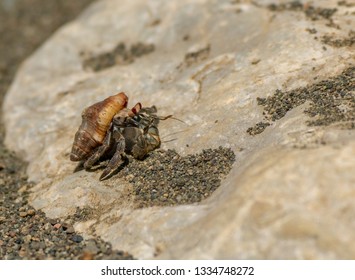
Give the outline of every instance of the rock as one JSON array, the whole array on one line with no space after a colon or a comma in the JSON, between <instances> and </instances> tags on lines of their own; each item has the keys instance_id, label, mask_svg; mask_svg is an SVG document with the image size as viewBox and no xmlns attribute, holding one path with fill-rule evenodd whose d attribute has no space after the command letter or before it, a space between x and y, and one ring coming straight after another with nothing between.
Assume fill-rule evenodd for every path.
<instances>
[{"instance_id":1,"label":"rock","mask_svg":"<svg viewBox=\"0 0 355 280\"><path fill-rule=\"evenodd\" d=\"M355 258L354 188L355 184L354 89L354 51L352 47L351 14L350 7L337 5L337 0L322 1L321 6L305 5L295 1L278 5L266 0L248 2L242 1L105 1L96 2L76 20L62 28L22 64L4 102L4 121L6 128L6 145L29 161L28 178L38 184L31 189L30 203L53 219L70 217L75 223L75 229L86 237L99 236L112 244L112 248L126 251L141 259L322 259ZM98 181L102 169L74 172L78 164L68 161L74 135L81 121L80 113L85 107L119 91L125 91L129 98L129 107L140 101L145 106L156 105L160 116L172 115L183 122L172 119L161 121L159 128L163 142L160 149L141 162L130 159L128 167L106 181ZM235 153L235 161L225 173L226 160L218 164L215 156L220 146ZM169 163L172 169L164 176L156 177ZM171 158L167 156L173 148L178 154ZM217 177L203 176L203 169ZM168 180L171 174L180 180ZM121 175L131 167L132 173ZM201 196L196 200L192 199L198 192ZM168 188L173 181L178 187Z\"/></svg>"}]
</instances>

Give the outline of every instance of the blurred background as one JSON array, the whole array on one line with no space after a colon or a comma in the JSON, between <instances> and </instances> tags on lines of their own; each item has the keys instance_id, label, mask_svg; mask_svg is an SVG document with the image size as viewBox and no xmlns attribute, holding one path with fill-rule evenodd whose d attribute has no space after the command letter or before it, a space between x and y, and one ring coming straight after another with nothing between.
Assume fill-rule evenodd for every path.
<instances>
[{"instance_id":1,"label":"blurred background","mask_svg":"<svg viewBox=\"0 0 355 280\"><path fill-rule=\"evenodd\" d=\"M2 104L3 98L14 77L15 74L22 61L28 56L55 31L61 26L67 22L73 19L87 6L94 0L48 0L44 1L38 0L0 0L0 93L0 104ZM3 136L3 127L1 124L1 139Z\"/></svg>"}]
</instances>

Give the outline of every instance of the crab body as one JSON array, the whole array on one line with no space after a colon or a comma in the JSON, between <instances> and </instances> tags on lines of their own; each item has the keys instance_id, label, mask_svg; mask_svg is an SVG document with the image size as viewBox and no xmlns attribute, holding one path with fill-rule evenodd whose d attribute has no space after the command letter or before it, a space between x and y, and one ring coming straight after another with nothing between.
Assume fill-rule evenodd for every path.
<instances>
[{"instance_id":1,"label":"crab body","mask_svg":"<svg viewBox=\"0 0 355 280\"><path fill-rule=\"evenodd\" d=\"M142 108L140 106L139 102L134 108L140 107L136 114L130 117L125 117L117 116L113 119L113 123L116 127L120 128L120 132L123 136L125 138L126 152L130 154L137 159L142 159L146 154L160 146L160 140L158 128L159 118L156 114L157 111L155 106Z\"/></svg>"},{"instance_id":2,"label":"crab body","mask_svg":"<svg viewBox=\"0 0 355 280\"><path fill-rule=\"evenodd\" d=\"M99 102L89 107L83 111L81 125L76 133L70 157L71 161L82 161L85 169L89 169L102 159L108 157L109 161L100 178L101 181L107 178L123 163L127 153L137 159L142 159L150 152L160 146L160 140L158 128L158 124L160 119L156 114L157 111L155 106L142 108L139 102L131 109L126 108L128 98L124 93L120 93L121 105L117 111L118 106L112 106L113 100Z\"/></svg>"}]
</instances>

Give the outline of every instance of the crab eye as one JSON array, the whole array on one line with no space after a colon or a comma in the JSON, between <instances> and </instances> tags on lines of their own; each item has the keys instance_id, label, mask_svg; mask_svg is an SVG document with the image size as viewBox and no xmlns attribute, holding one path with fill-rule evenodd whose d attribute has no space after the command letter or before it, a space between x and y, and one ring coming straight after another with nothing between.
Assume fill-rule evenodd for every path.
<instances>
[{"instance_id":1,"label":"crab eye","mask_svg":"<svg viewBox=\"0 0 355 280\"><path fill-rule=\"evenodd\" d=\"M131 110L135 115L140 111L142 107L141 103L137 103Z\"/></svg>"}]
</instances>

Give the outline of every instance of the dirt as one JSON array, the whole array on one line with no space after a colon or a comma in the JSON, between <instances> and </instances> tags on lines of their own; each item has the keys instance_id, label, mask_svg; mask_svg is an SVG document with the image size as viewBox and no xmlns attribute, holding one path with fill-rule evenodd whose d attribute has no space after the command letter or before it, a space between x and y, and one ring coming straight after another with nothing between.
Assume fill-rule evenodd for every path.
<instances>
[{"instance_id":1,"label":"dirt","mask_svg":"<svg viewBox=\"0 0 355 280\"><path fill-rule=\"evenodd\" d=\"M349 31L348 36L341 38L337 38L331 35L323 35L321 38L322 43L329 45L333 47L338 47L336 48L345 47L350 47L354 45L355 45L355 32L354 30L350 30L352 31Z\"/></svg>"},{"instance_id":2,"label":"dirt","mask_svg":"<svg viewBox=\"0 0 355 280\"><path fill-rule=\"evenodd\" d=\"M205 149L201 153L182 156L173 150L157 150L149 154L145 160L141 161L130 158L129 162L117 175L125 179L132 184L133 188L130 194L134 199L134 204L136 208L156 206L172 206L184 204L190 204L199 202L208 197L220 186L221 181L230 171L235 160L235 155L231 149L220 147L217 149Z\"/></svg>"},{"instance_id":3,"label":"dirt","mask_svg":"<svg viewBox=\"0 0 355 280\"><path fill-rule=\"evenodd\" d=\"M209 45L204 48L198 50L194 52L190 52L186 54L185 53L185 57L184 62L186 66L190 66L204 60L208 58L211 49L210 45Z\"/></svg>"},{"instance_id":4,"label":"dirt","mask_svg":"<svg viewBox=\"0 0 355 280\"><path fill-rule=\"evenodd\" d=\"M90 55L85 53L81 53L83 60L83 69L90 69L96 72L117 65L125 65L133 63L135 59L148 54L154 51L155 47L153 44L145 44L141 42L134 44L129 48L126 48L125 43L121 42L111 51L104 53L96 55Z\"/></svg>"},{"instance_id":5,"label":"dirt","mask_svg":"<svg viewBox=\"0 0 355 280\"><path fill-rule=\"evenodd\" d=\"M338 1L337 5L338 3L338 6L352 7L355 7L355 3L350 3L346 1Z\"/></svg>"},{"instance_id":6,"label":"dirt","mask_svg":"<svg viewBox=\"0 0 355 280\"><path fill-rule=\"evenodd\" d=\"M332 21L332 16L337 12L337 8L328 8L316 7L312 5L307 2L303 3L300 1L292 1L288 2L279 4L272 4L268 5L268 9L272 11L278 11L276 12L287 11L294 11L303 12L306 16L308 19L315 21L313 20L325 19L329 21L330 24Z\"/></svg>"},{"instance_id":7,"label":"dirt","mask_svg":"<svg viewBox=\"0 0 355 280\"><path fill-rule=\"evenodd\" d=\"M267 126L272 122L278 121L285 116L287 112L307 102L308 104L304 112L310 119L306 122L308 126L327 126L335 124L341 128L354 129L355 125L355 65L344 70L340 75L326 79L314 84L288 91L276 90L274 94L266 98L257 98L257 102L263 109L264 121L257 123L255 126L248 128L247 133L254 135L262 133Z\"/></svg>"}]
</instances>

